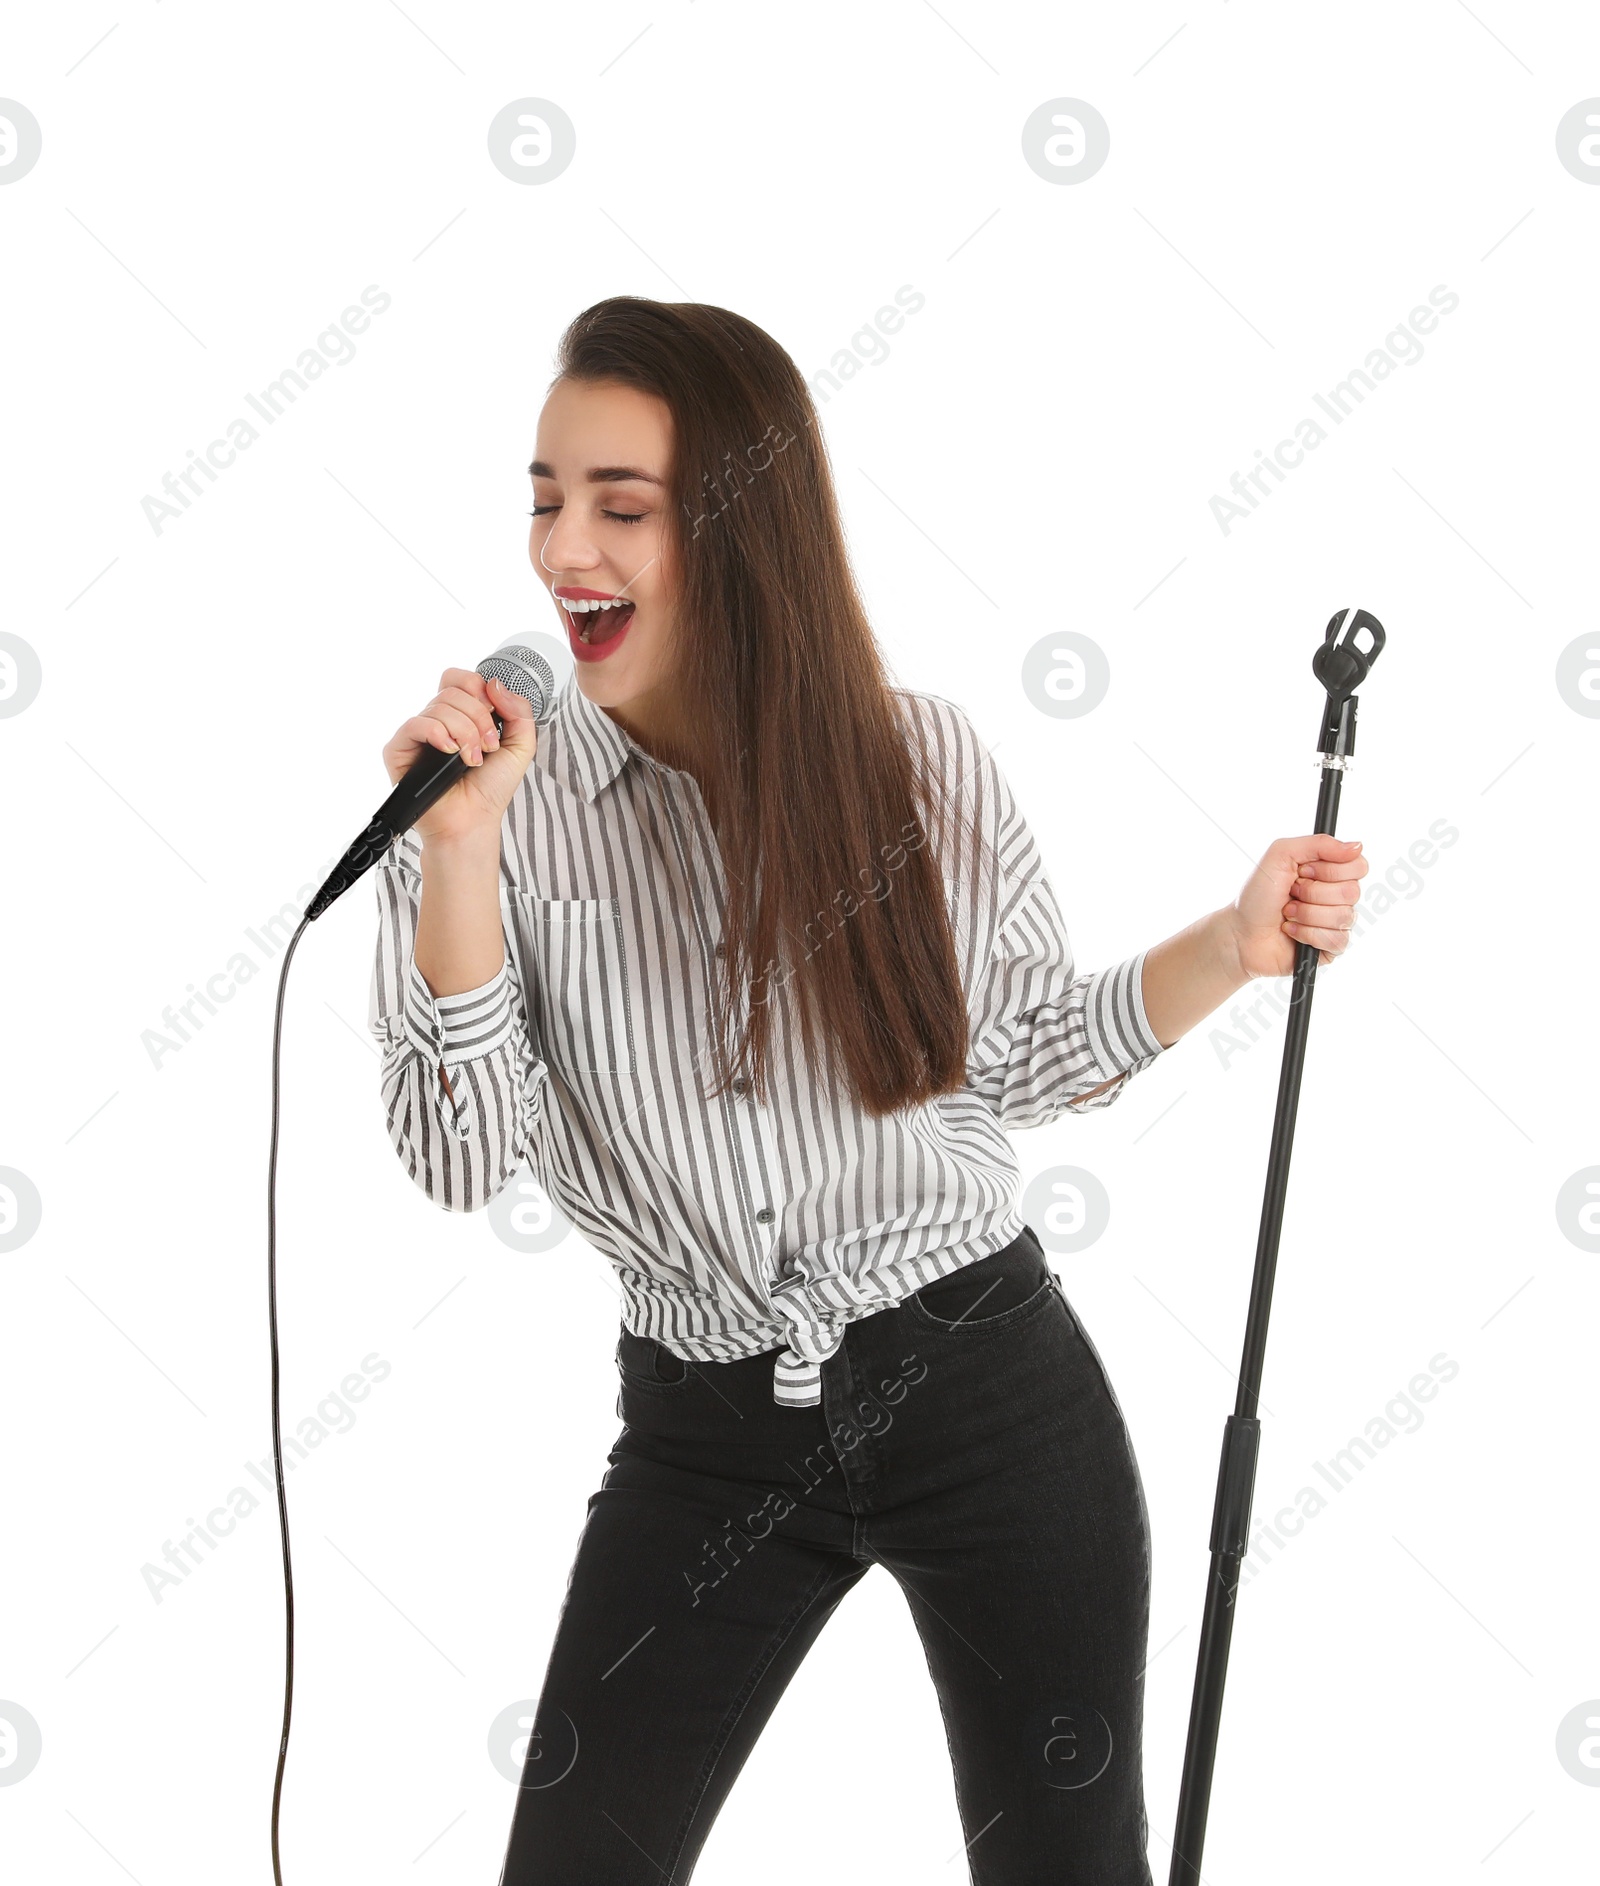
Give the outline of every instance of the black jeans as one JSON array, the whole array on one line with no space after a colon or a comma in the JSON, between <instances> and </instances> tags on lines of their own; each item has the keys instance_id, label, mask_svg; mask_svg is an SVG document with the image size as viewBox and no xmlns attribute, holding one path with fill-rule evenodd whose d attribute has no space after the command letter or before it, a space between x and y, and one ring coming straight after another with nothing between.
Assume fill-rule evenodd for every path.
<instances>
[{"instance_id":1,"label":"black jeans","mask_svg":"<svg viewBox=\"0 0 1600 1886\"><path fill-rule=\"evenodd\" d=\"M798 1409L773 1403L771 1352L722 1364L694 1364L624 1330L617 1351L625 1423L578 1544L517 1795L501 1886L675 1886L688 1880L714 1819L784 1688L841 1598L877 1562L905 1591L943 1713L972 1881L982 1886L1150 1886L1140 1750L1151 1565L1145 1493L1117 1398L1030 1228L1010 1244L895 1306L848 1324L841 1349L822 1366L822 1405ZM852 1733L848 1707L809 1777L824 1827L829 1792L873 1786L871 1745ZM822 1874L845 1879L814 1829L806 1836ZM803 1820L773 1801L774 1839Z\"/></svg>"}]
</instances>

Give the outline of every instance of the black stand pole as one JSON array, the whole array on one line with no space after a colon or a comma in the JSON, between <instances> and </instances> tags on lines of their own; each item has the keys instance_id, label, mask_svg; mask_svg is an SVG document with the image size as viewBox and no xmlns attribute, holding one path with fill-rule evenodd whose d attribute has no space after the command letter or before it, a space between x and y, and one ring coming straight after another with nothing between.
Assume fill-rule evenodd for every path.
<instances>
[{"instance_id":1,"label":"black stand pole","mask_svg":"<svg viewBox=\"0 0 1600 1886\"><path fill-rule=\"evenodd\" d=\"M1315 945L1296 944L1292 989L1235 1412L1226 1421L1210 1541L1211 1559L1168 1886L1199 1886L1203 1851L1240 1567L1246 1553L1260 1428L1256 1414L1309 1019L1319 953ZM1384 645L1384 629L1369 612L1351 608L1335 613L1311 665L1327 693L1319 741L1321 776L1314 832L1334 835L1342 777L1354 750L1357 709L1355 694ZM1373 645L1364 651L1354 645L1360 630L1368 630Z\"/></svg>"}]
</instances>

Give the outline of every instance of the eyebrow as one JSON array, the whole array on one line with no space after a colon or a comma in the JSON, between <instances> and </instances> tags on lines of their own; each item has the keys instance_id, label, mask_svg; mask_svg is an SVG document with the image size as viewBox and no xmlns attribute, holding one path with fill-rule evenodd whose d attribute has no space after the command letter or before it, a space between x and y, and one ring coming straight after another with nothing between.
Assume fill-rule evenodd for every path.
<instances>
[{"instance_id":1,"label":"eyebrow","mask_svg":"<svg viewBox=\"0 0 1600 1886\"><path fill-rule=\"evenodd\" d=\"M594 484L606 484L634 480L661 487L665 484L663 480L640 468L624 466L602 466L589 469L585 475L587 482ZM548 463L535 459L529 466L530 476L554 479L556 475Z\"/></svg>"}]
</instances>

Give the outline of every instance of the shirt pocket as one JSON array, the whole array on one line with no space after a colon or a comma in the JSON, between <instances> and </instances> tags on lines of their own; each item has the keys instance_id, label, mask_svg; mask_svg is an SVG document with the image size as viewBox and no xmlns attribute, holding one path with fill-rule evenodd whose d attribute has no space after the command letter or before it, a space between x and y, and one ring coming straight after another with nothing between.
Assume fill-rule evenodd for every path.
<instances>
[{"instance_id":1,"label":"shirt pocket","mask_svg":"<svg viewBox=\"0 0 1600 1886\"><path fill-rule=\"evenodd\" d=\"M632 1073L635 1069L630 984L620 906L616 898L549 900L520 892L514 895L520 946L529 972L525 979L525 996L541 1050L555 1066L571 1071Z\"/></svg>"}]
</instances>

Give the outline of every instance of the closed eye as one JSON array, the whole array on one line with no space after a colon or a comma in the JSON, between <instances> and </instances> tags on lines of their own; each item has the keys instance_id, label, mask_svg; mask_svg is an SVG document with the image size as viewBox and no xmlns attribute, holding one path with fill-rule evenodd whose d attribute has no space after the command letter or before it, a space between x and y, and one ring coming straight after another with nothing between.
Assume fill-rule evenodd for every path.
<instances>
[{"instance_id":1,"label":"closed eye","mask_svg":"<svg viewBox=\"0 0 1600 1886\"><path fill-rule=\"evenodd\" d=\"M647 514L623 514L608 510L602 509L601 515L622 523L632 525L641 522ZM529 515L536 518L550 513L562 507L554 505L540 507L536 505Z\"/></svg>"}]
</instances>

